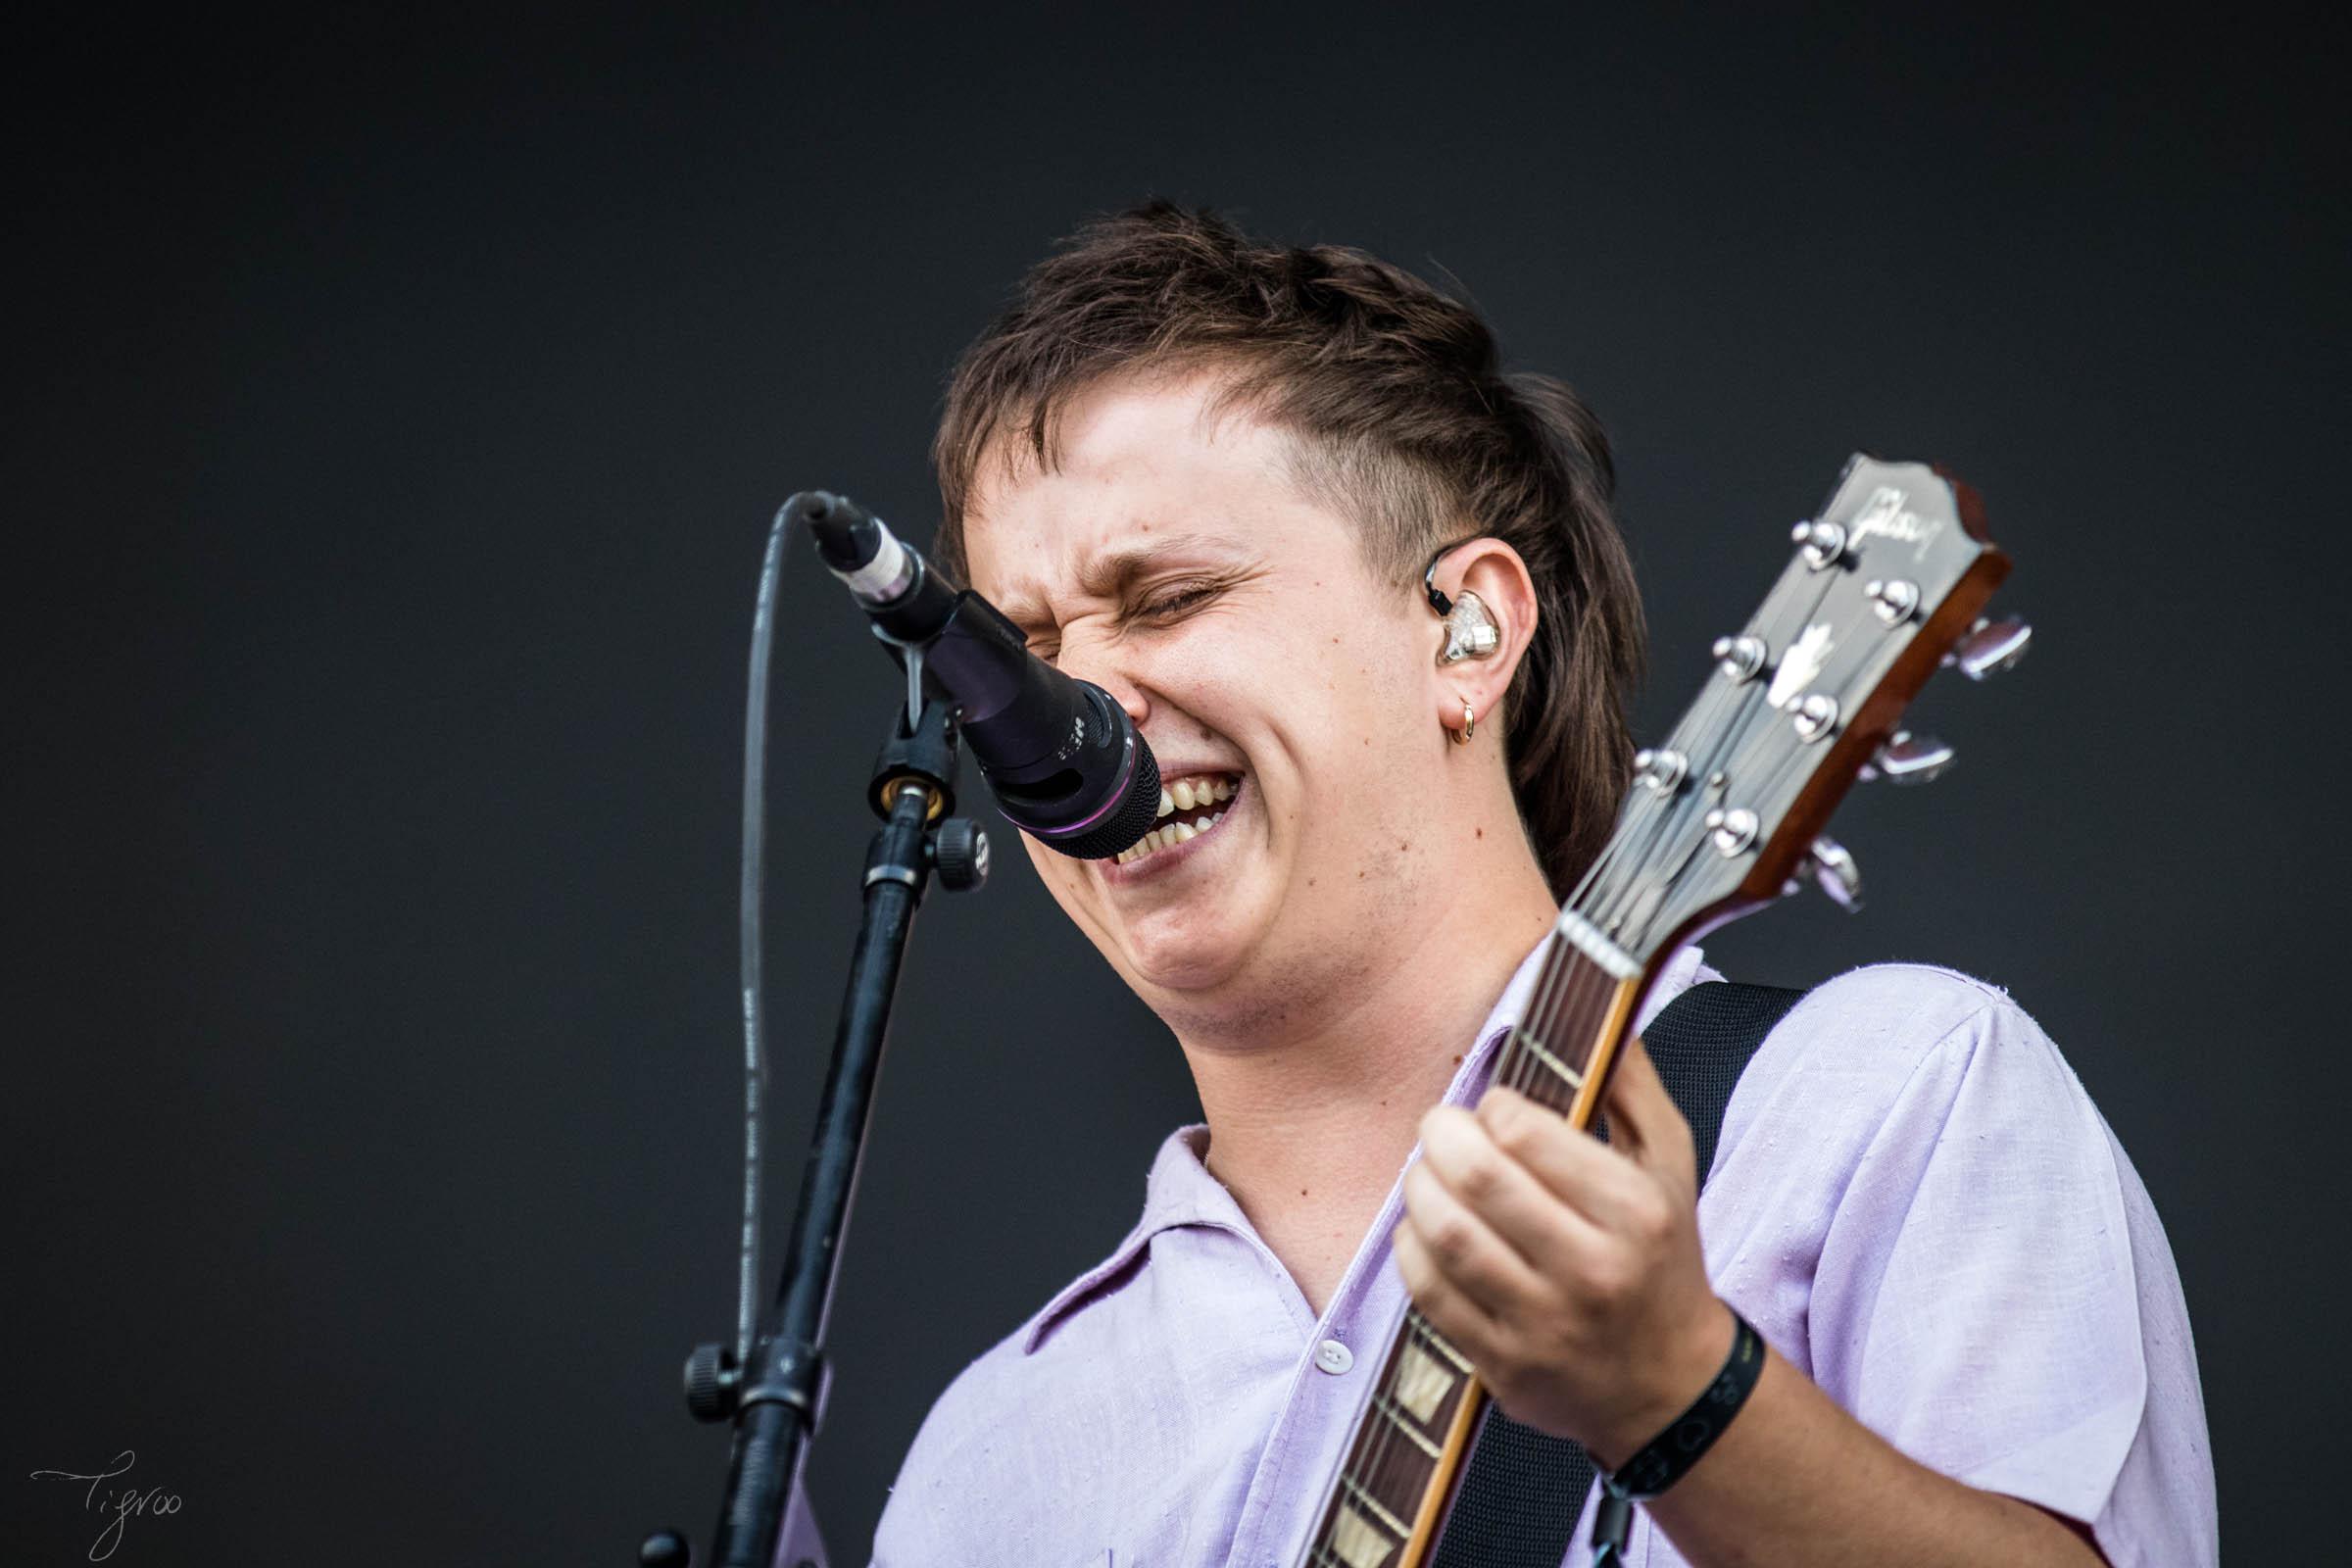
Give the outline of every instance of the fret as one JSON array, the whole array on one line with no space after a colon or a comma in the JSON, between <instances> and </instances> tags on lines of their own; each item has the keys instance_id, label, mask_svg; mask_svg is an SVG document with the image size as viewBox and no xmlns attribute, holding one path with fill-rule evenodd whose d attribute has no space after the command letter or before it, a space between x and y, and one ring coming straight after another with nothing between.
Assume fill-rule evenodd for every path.
<instances>
[{"instance_id":1,"label":"fret","mask_svg":"<svg viewBox=\"0 0 2352 1568\"><path fill-rule=\"evenodd\" d=\"M1432 1460L1442 1457L1442 1449L1424 1432L1419 1424L1415 1422L1387 1396L1376 1391L1372 1401L1375 1408L1399 1432Z\"/></svg>"},{"instance_id":2,"label":"fret","mask_svg":"<svg viewBox=\"0 0 2352 1568\"><path fill-rule=\"evenodd\" d=\"M1468 1357L1408 1307L1326 1494L1325 1508L1299 1561L1301 1568L1427 1568L1442 1518L1489 1397ZM1614 980L1576 945L1562 941L1546 956L1525 1020L1508 1036L1495 1082L1510 1082L1512 1062L1544 1071L1534 1082L1575 1125L1583 1126L1613 1063L1641 985Z\"/></svg>"},{"instance_id":3,"label":"fret","mask_svg":"<svg viewBox=\"0 0 2352 1568\"><path fill-rule=\"evenodd\" d=\"M1590 956L1564 940L1552 945L1515 1033L1525 1036L1572 1077L1559 1080L1572 1085L1571 1097L1581 1090L1591 1071L1592 1053L1612 997L1624 984L1611 978ZM1511 1075L1498 1069L1495 1083L1512 1083ZM1535 1098L1545 1099L1544 1092L1531 1091ZM1559 1077L1545 1062L1547 1075Z\"/></svg>"},{"instance_id":4,"label":"fret","mask_svg":"<svg viewBox=\"0 0 2352 1568\"><path fill-rule=\"evenodd\" d=\"M1398 1518L1374 1495L1351 1477L1344 1474L1342 1478L1343 1487L1363 1508L1367 1510L1401 1541L1411 1534L1410 1526Z\"/></svg>"},{"instance_id":5,"label":"fret","mask_svg":"<svg viewBox=\"0 0 2352 1568\"><path fill-rule=\"evenodd\" d=\"M1583 1088L1585 1075L1548 1051L1528 1029L1514 1029L1512 1038L1519 1048L1573 1091Z\"/></svg>"},{"instance_id":6,"label":"fret","mask_svg":"<svg viewBox=\"0 0 2352 1568\"><path fill-rule=\"evenodd\" d=\"M1799 527L1796 555L1661 748L1642 754L1607 842L1565 902L1491 1082L1520 1089L1583 1131L1593 1128L1610 1076L1633 1033L1639 1004L1673 943L1767 903L1781 892L1841 796L1925 680L1971 628L2009 562L1987 539L1974 493L1928 466L1855 457L1817 519ZM1303 1561L1315 1568L1426 1568L1489 1396L1469 1362L1409 1308L1356 1424ZM1906 613L1890 617L1863 562L1885 548L1908 590Z\"/></svg>"}]
</instances>

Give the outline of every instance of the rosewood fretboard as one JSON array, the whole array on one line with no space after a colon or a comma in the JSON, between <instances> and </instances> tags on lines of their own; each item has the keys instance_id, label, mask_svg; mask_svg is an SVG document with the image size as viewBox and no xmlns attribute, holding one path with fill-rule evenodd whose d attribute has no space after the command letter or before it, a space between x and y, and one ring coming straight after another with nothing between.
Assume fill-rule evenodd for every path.
<instances>
[{"instance_id":1,"label":"rosewood fretboard","mask_svg":"<svg viewBox=\"0 0 2352 1568\"><path fill-rule=\"evenodd\" d=\"M1303 1561L1312 1568L1416 1568L1428 1557L1477 1422L1490 1400L1466 1358L1410 1307L1383 1364ZM1574 913L1567 913L1544 960L1528 1010L1498 1055L1491 1085L1505 1085L1563 1113L1580 1130L1591 1125L1642 988L1640 967L1608 945Z\"/></svg>"}]
</instances>

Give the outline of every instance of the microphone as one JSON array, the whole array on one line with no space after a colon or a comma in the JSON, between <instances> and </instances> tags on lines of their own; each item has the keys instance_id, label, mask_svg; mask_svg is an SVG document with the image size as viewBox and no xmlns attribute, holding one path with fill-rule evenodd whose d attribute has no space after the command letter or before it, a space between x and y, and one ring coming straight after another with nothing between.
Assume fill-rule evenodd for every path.
<instances>
[{"instance_id":1,"label":"microphone","mask_svg":"<svg viewBox=\"0 0 2352 1568\"><path fill-rule=\"evenodd\" d=\"M845 584L885 644L919 653L926 675L959 709L964 739L1008 821L1062 854L1083 858L1110 858L1141 841L1158 814L1161 786L1156 760L1121 705L1101 687L1066 676L1030 652L1018 628L978 593L955 589L881 521L844 498L819 491L796 494L784 504L789 519L808 526L823 564Z\"/></svg>"}]
</instances>

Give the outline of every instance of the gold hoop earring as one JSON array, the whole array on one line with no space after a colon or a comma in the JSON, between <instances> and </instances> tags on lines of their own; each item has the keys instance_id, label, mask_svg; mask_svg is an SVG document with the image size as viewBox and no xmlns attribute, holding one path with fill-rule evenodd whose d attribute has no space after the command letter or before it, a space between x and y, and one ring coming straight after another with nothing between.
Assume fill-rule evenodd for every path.
<instances>
[{"instance_id":1,"label":"gold hoop earring","mask_svg":"<svg viewBox=\"0 0 2352 1568\"><path fill-rule=\"evenodd\" d=\"M1475 712L1470 703L1466 699L1463 703L1463 724L1459 730L1448 728L1449 737L1455 745L1468 745L1474 736L1476 719Z\"/></svg>"}]
</instances>

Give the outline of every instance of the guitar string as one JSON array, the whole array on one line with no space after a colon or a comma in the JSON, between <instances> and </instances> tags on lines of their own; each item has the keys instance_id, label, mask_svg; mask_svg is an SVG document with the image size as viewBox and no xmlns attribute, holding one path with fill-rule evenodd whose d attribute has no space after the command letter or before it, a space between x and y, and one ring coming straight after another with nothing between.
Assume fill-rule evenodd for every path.
<instances>
[{"instance_id":1,"label":"guitar string","mask_svg":"<svg viewBox=\"0 0 2352 1568\"><path fill-rule=\"evenodd\" d=\"M1591 1039L1591 1048L1582 1053L1581 1075L1589 1076L1599 1048L1598 1030L1606 1009L1594 1015L1593 1004L1614 990L1607 973L1555 934L1532 1000L1506 1042L1497 1076L1503 1084L1564 1113L1572 1111L1579 1086L1560 1077L1568 1103L1555 1104L1559 1092L1540 1093L1535 1085L1558 1075L1553 1067L1526 1046L1540 1043L1555 1062L1563 1059L1556 1048L1571 1036ZM1651 796L1634 801L1619 827L1572 896L1569 907L1590 902L1591 891L1605 881L1644 826L1651 845L1668 829L1682 803ZM1717 688L1704 695L1677 731L1702 731L1720 720L1717 712L1739 688ZM1374 1446L1376 1467L1394 1450L1394 1440ZM1624 879L1629 893L1642 883L1638 875ZM1408 1310L1408 1333L1416 1315ZM1433 1472L1422 1493L1437 1480Z\"/></svg>"},{"instance_id":2,"label":"guitar string","mask_svg":"<svg viewBox=\"0 0 2352 1568\"><path fill-rule=\"evenodd\" d=\"M1717 722L1712 748L1702 766L1693 765L1689 776L1701 781L1722 770L1727 780L1735 777L1735 760L1751 752L1759 727L1768 727L1781 711L1758 698L1769 696L1769 688L1753 679L1724 686L1723 695L1740 703L1744 710L1730 722ZM1752 633L1785 654L1795 625L1809 623L1834 585L1834 574L1808 572L1802 582L1815 590L1810 597L1778 595L1784 602L1776 608L1769 605L1758 614ZM1689 863L1668 874L1661 885L1661 900L1643 920L1639 931L1626 933L1624 939L1637 945L1652 931L1673 929L1690 906L1672 904L1675 888L1689 878ZM1678 802L1677 829L1688 832L1690 820L1705 810L1703 787ZM1675 918L1666 919L1670 907Z\"/></svg>"},{"instance_id":3,"label":"guitar string","mask_svg":"<svg viewBox=\"0 0 2352 1568\"><path fill-rule=\"evenodd\" d=\"M1547 1033L1553 1042L1564 1041L1569 1033L1596 1038L1601 1017L1592 1015L1594 1002L1612 991L1611 976L1555 933L1544 958L1533 1000L1503 1049L1498 1074L1506 1085L1528 1094L1549 1066L1523 1045L1519 1031L1540 1043ZM1396 1422L1383 1411L1367 1410L1367 1424L1358 1433L1343 1471L1371 1496L1382 1496L1381 1483L1401 1440L1388 1430ZM1403 1343L1441 1338L1420 1313L1408 1306ZM1394 1373L1401 1358L1393 1353L1376 1377L1373 1396L1393 1397ZM1575 1087L1562 1078L1560 1087L1568 1091L1568 1104L1555 1104L1556 1093L1530 1095L1563 1112L1573 1109ZM1319 1542L1327 1545L1338 1519L1339 1498L1333 1498ZM1420 1489L1423 1500L1437 1478L1434 1462ZM1584 1071L1590 1073L1592 1052L1586 1053Z\"/></svg>"},{"instance_id":4,"label":"guitar string","mask_svg":"<svg viewBox=\"0 0 2352 1568\"><path fill-rule=\"evenodd\" d=\"M1655 807L1631 825L1642 831L1630 834L1621 858L1629 858L1637 868L1652 861L1659 843L1677 833L1690 804L1700 792L1679 789L1665 797L1650 796ZM1694 764L1709 764L1711 760L1692 756L1698 745L1690 736L1721 727L1720 710L1736 698L1731 690L1716 686L1703 695L1667 743L1670 750L1678 750ZM1638 899L1644 884L1638 870L1619 880L1587 913L1595 928L1624 946L1621 928L1632 902ZM1687 778L1703 780L1708 774L1706 765L1690 765Z\"/></svg>"},{"instance_id":5,"label":"guitar string","mask_svg":"<svg viewBox=\"0 0 2352 1568\"><path fill-rule=\"evenodd\" d=\"M1760 803L1786 796L1790 775L1806 770L1810 742L1788 749L1753 780L1750 793L1750 809L1757 809ZM1881 626L1881 641L1866 643L1860 657L1847 660L1848 669L1833 683L1849 688L1864 676L1875 662L1887 656L1884 638L1894 629ZM1669 912L1677 922L1694 909L1697 895L1685 876L1670 879L1668 902L1661 906L1661 917ZM1796 619L1810 621L1837 585L1831 573L1822 573L1819 592ZM1739 739L1742 757L1752 754L1773 728L1768 717L1760 729L1752 727ZM1759 706L1757 716L1785 717L1788 710Z\"/></svg>"},{"instance_id":6,"label":"guitar string","mask_svg":"<svg viewBox=\"0 0 2352 1568\"><path fill-rule=\"evenodd\" d=\"M1599 971L1570 945L1555 938L1540 972L1537 999L1525 1016L1539 1022L1569 1009L1570 998L1578 1007L1591 1005L1592 981ZM1397 1421L1383 1410L1367 1409L1367 1424L1359 1433L1344 1471L1372 1496L1382 1496L1381 1479L1390 1473L1390 1462L1399 1454L1401 1439L1391 1431ZM1530 1089L1540 1059L1523 1049L1516 1033L1507 1036L1498 1072L1512 1088ZM1442 1338L1422 1314L1408 1305L1401 1343L1432 1342ZM1376 1376L1373 1396L1394 1399L1394 1373L1401 1358L1394 1353ZM1421 1482L1413 1513L1438 1479L1439 1462L1422 1457L1430 1469ZM1336 1498L1323 1540L1337 1520Z\"/></svg>"},{"instance_id":7,"label":"guitar string","mask_svg":"<svg viewBox=\"0 0 2352 1568\"><path fill-rule=\"evenodd\" d=\"M1605 978L1605 973L1554 934L1530 1004L1504 1043L1497 1075L1505 1085L1548 1104L1550 1097L1533 1092L1540 1073L1551 1073L1550 1065L1522 1046L1521 1033L1542 1044L1547 1032L1554 1044L1567 1038L1561 1027L1572 1023L1593 1002L1594 978ZM1679 799L1650 796L1631 802L1616 829L1572 894L1568 906L1574 910L1615 870L1642 827L1648 828L1646 851L1671 832L1677 817L1686 817L1697 807L1701 792L1675 792ZM1704 710L1726 707L1726 700L1743 696L1751 681L1712 689L1701 697L1675 731L1675 739L1716 725L1714 764L1726 751L1743 751L1755 742L1754 725L1763 714L1777 711L1764 703L1751 704L1733 725L1722 725L1716 712ZM1386 1429L1395 1422L1391 1416L1366 1433L1373 1441L1363 1446L1362 1470L1355 1478L1371 1495L1379 1496L1378 1481L1396 1452L1396 1441ZM1779 786L1803 754L1791 752L1767 777L1758 798ZM1435 1338L1436 1330L1408 1305L1404 1345L1415 1336ZM1592 1049L1586 1053L1583 1073L1590 1075L1592 1057L1598 1054L1598 1016L1573 1032L1592 1035ZM1384 1374L1393 1374L1399 1358L1395 1355L1376 1373L1375 1398L1393 1396L1380 1383ZM1645 880L1638 875L1624 878L1619 898L1636 897ZM1802 618L1807 618L1827 597L1835 578L1825 578ZM1570 1102L1561 1112L1572 1110L1577 1086L1561 1080ZM1653 929L1667 905L1663 903L1644 926ZM1669 890L1685 876L1686 866L1667 879ZM1715 767L1691 770L1692 776L1707 778ZM1544 1046L1555 1060L1562 1059L1550 1045ZM1607 910L1611 903L1603 898L1600 908ZM1336 1506L1330 1518L1336 1524Z\"/></svg>"},{"instance_id":8,"label":"guitar string","mask_svg":"<svg viewBox=\"0 0 2352 1568\"><path fill-rule=\"evenodd\" d=\"M1525 1018L1543 1021L1559 1011L1592 965L1554 931ZM1379 1479L1396 1453L1400 1440L1388 1430L1396 1422L1385 1412L1370 1407L1343 1469L1377 1496ZM1506 1036L1497 1072L1506 1084L1523 1089L1528 1086L1536 1058L1522 1048L1515 1034ZM1376 1374L1372 1396L1394 1398L1394 1375L1400 1367L1401 1357L1394 1350ZM1436 1329L1408 1304L1399 1348L1417 1338L1436 1338ZM1579 885L1580 894L1604 873L1605 851ZM1337 1498L1328 1510L1322 1539L1327 1544L1330 1530L1337 1525ZM1641 801L1627 815L1630 822L1639 820ZM1611 842L1618 843L1625 837L1622 826ZM1433 1474L1423 1484L1423 1494L1436 1478Z\"/></svg>"},{"instance_id":9,"label":"guitar string","mask_svg":"<svg viewBox=\"0 0 2352 1568\"><path fill-rule=\"evenodd\" d=\"M1521 1040L1542 1045L1554 1060L1563 1060L1554 1046L1573 1033L1592 1036L1582 1071L1588 1077L1599 1049L1599 1017L1583 1020L1583 1027L1570 1029L1594 999L1595 979L1607 979L1605 972L1554 933L1529 1004L1505 1040L1494 1079L1548 1105L1551 1097L1534 1091L1541 1074L1558 1075ZM1572 893L1567 906L1579 910L1625 858L1642 828L1648 829L1642 858L1701 806L1703 791L1676 792L1677 799L1641 798L1629 803L1609 840ZM1690 710L1675 731L1675 739L1715 726L1713 753L1708 770L1691 769L1690 777L1709 777L1728 753L1746 756L1761 738L1757 727L1782 710L1761 702L1742 702L1745 710L1727 726L1713 710L1754 694L1747 691L1750 680L1708 691ZM1383 1423L1368 1450L1370 1473L1357 1478L1373 1495L1378 1495L1377 1480L1396 1451L1396 1440L1385 1430L1394 1417ZM1754 794L1758 800L1770 797L1804 760L1804 752L1793 749L1767 770ZM1643 924L1644 931L1656 928L1669 909L1679 916L1685 906L1674 902L1677 887L1688 879L1689 861L1667 876L1662 900ZM1811 603L1803 605L1800 619L1809 621L1838 580L1837 574L1821 574ZM1436 1338L1436 1329L1408 1304L1403 1345L1415 1337ZM1637 875L1624 878L1615 898L1622 901L1638 898L1645 879ZM1621 905L1610 925L1594 919L1594 925L1614 938L1613 924L1632 911ZM1573 1109L1577 1086L1560 1079L1569 1101L1562 1113ZM1606 897L1597 901L1601 910L1612 908L1612 900ZM1377 1382L1372 1394L1377 1397L1391 1396ZM1435 1479L1435 1464L1423 1494ZM1597 988L1604 997L1609 987Z\"/></svg>"}]
</instances>

